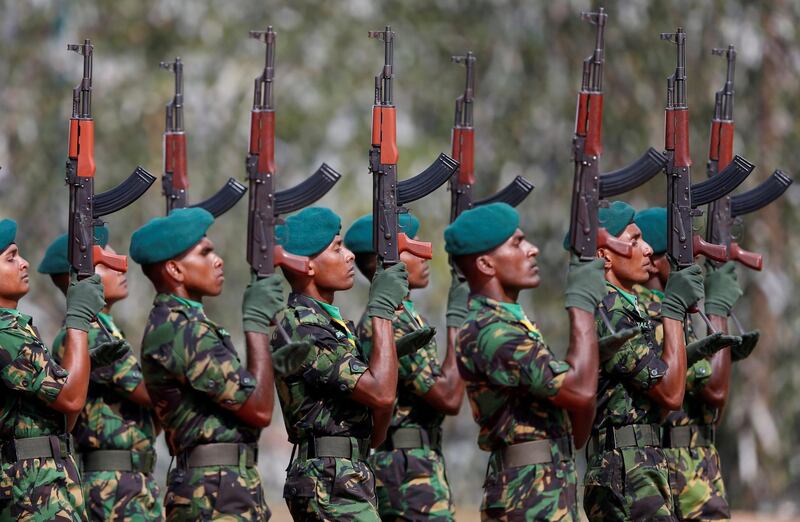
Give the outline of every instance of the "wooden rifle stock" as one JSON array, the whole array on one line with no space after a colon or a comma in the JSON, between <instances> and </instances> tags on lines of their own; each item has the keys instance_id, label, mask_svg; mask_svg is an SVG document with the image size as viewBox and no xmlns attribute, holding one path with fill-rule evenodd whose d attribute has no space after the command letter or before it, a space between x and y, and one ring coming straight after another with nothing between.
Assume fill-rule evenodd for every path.
<instances>
[{"instance_id":1,"label":"wooden rifle stock","mask_svg":"<svg viewBox=\"0 0 800 522\"><path fill-rule=\"evenodd\" d=\"M101 264L108 268L122 273L127 272L128 269L127 256L123 255L109 253L105 252L100 245L93 245L93 262L94 266Z\"/></svg>"},{"instance_id":2,"label":"wooden rifle stock","mask_svg":"<svg viewBox=\"0 0 800 522\"><path fill-rule=\"evenodd\" d=\"M397 236L398 244L398 252L408 252L420 258L427 259L432 259L432 243L418 241L410 238L404 233L400 232Z\"/></svg>"},{"instance_id":3,"label":"wooden rifle stock","mask_svg":"<svg viewBox=\"0 0 800 522\"><path fill-rule=\"evenodd\" d=\"M761 271L763 267L763 256L757 253L744 250L736 242L732 242L728 251L728 259L738 262L752 270Z\"/></svg>"},{"instance_id":4,"label":"wooden rifle stock","mask_svg":"<svg viewBox=\"0 0 800 522\"><path fill-rule=\"evenodd\" d=\"M308 257L296 255L286 252L282 246L276 245L273 249L274 266L276 267L280 266L299 273L308 273L310 261Z\"/></svg>"},{"instance_id":5,"label":"wooden rifle stock","mask_svg":"<svg viewBox=\"0 0 800 522\"><path fill-rule=\"evenodd\" d=\"M613 236L604 227L599 227L597 230L597 248L606 248L621 256L628 258L631 258L633 254L633 248L631 243L623 241Z\"/></svg>"}]
</instances>

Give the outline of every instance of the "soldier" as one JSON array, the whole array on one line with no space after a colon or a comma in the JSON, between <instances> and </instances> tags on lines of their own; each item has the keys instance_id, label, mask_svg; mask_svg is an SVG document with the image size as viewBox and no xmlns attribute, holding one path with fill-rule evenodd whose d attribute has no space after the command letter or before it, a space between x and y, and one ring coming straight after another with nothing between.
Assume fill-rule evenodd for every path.
<instances>
[{"instance_id":1,"label":"soldier","mask_svg":"<svg viewBox=\"0 0 800 522\"><path fill-rule=\"evenodd\" d=\"M671 273L665 288L661 308L663 343L657 343L646 311L633 292L633 285L647 282L650 273L652 249L633 220L635 211L628 203L617 201L599 211L600 221L609 233L632 245L632 255L629 259L603 247L598 247L597 254L604 262L607 291L599 311L607 316L605 320L599 316L596 320L598 336L603 337L622 329L638 326L642 331L616 349L602 355L597 395L597 408L589 450L588 464L585 480L584 508L589 520L676 520L669 486L667 464L661 447L660 422L663 410L679 410L684 396L686 369L686 358L683 323L688 308L703 297L702 270L696 265Z\"/></svg>"},{"instance_id":2,"label":"soldier","mask_svg":"<svg viewBox=\"0 0 800 522\"><path fill-rule=\"evenodd\" d=\"M104 287L105 306L90 326L88 342L90 348L115 341L119 342L125 354L112 365L102 367L92 366L87 400L73 431L81 463L82 483L89 519L98 521L132 519L155 521L163 520L163 510L159 489L153 475L156 457L154 445L157 433L151 402L144 384L140 365L130 346L110 314L111 306L128 296L127 280L124 273L99 265L95 267ZM38 273L49 274L54 284L66 295L70 267L67 255L67 235L63 234L51 243L37 269ZM59 363L64 356L66 330L62 327L53 344L53 355ZM96 227L94 241L110 253L115 253L108 243L108 230L104 227Z\"/></svg>"},{"instance_id":3,"label":"soldier","mask_svg":"<svg viewBox=\"0 0 800 522\"><path fill-rule=\"evenodd\" d=\"M284 305L280 278L273 277L251 282L243 296L243 319L247 348L247 368L242 364L226 330L208 319L203 308L202 298L220 295L224 281L223 262L206 233L214 220L211 214L200 208L174 209L168 216L155 218L134 232L129 253L153 284L157 293L145 329L142 345L142 367L148 392L154 400L157 417L164 429L170 453L176 460L176 466L168 475L165 503L168 520L268 520L270 513L264 499L257 463L257 444L261 428L270 424L273 407L273 377L267 332L270 318Z\"/></svg>"},{"instance_id":4,"label":"soldier","mask_svg":"<svg viewBox=\"0 0 800 522\"><path fill-rule=\"evenodd\" d=\"M746 344L742 344L742 337L725 335L728 331L727 319L731 309L742 294L736 276L733 263L729 262L717 269L708 264L705 282L705 309L710 321L717 333L698 341L691 328L691 321L687 321L687 340L693 341L686 347L690 366L686 376L686 392L682 409L669 413L663 425L663 444L670 473L670 486L672 491L676 516L684 521L713 520L726 520L731 517L720 469L720 460L715 444L715 425L720 419L720 413L728 397L732 356L744 359L754 347L753 339L759 332L744 333ZM656 336L662 327L658 318L663 297L663 289L671 270L666 255L667 216L665 208L650 208L636 213L634 220L641 230L643 237L653 248L652 264L654 269L646 286L637 285L633 288L656 322Z\"/></svg>"},{"instance_id":5,"label":"soldier","mask_svg":"<svg viewBox=\"0 0 800 522\"><path fill-rule=\"evenodd\" d=\"M309 257L308 272L302 273L284 268L284 274L292 288L287 307L278 322L292 340L308 339L314 344L311 355L303 366L291 374L277 378L278 393L290 441L294 446L283 495L295 521L378 521L373 473L366 461L370 446L376 447L384 441L391 420L397 385L398 366L392 324L395 312L408 292L407 275L403 262L376 273L371 284L367 312L372 322L372 350L368 363L351 323L345 321L333 303L335 293L352 288L354 279L354 255L344 246L340 231L340 217L327 208L311 207L287 218L285 224L276 229L276 235L285 250L293 254ZM277 331L273 336L273 347L283 346L287 341Z\"/></svg>"},{"instance_id":6,"label":"soldier","mask_svg":"<svg viewBox=\"0 0 800 522\"><path fill-rule=\"evenodd\" d=\"M541 280L537 264L538 248L525 239L516 210L504 203L493 203L463 212L445 231L446 249L470 285L469 312L458 334L457 345L458 367L466 385L473 416L480 427L478 442L481 449L491 452L485 480L481 511L483 520L554 520L577 521L577 479L573 455L573 443L579 447L586 443L592 420L598 369L598 351L593 314L604 293L602 264L598 259L584 264L575 259L571 262L565 291L567 312L570 320L570 340L565 361L556 359L536 325L529 320L518 301L520 290L538 287Z\"/></svg>"},{"instance_id":7,"label":"soldier","mask_svg":"<svg viewBox=\"0 0 800 522\"><path fill-rule=\"evenodd\" d=\"M445 471L445 464L442 452L442 425L445 415L456 415L460 409L464 392L464 383L459 375L455 357L454 336L448 336L447 352L443 364L439 363L437 346L433 335L435 331L417 312L408 295L393 319L394 334L398 355L404 351L403 344L414 343L411 354L399 357L397 400L386 440L368 460L375 474L379 512L383 520L436 521L452 521L454 516L454 507ZM356 220L345 234L344 243L355 255L355 264L369 281L374 277L377 259L374 251L372 234L373 216L369 214ZM408 252L402 252L399 257L407 266L409 289L425 288L430 280L427 261ZM372 322L365 312L358 324L356 332L365 355L368 359L372 349ZM410 214L401 214L399 220L400 228L410 238L416 238L420 220ZM467 296L463 294L460 308L465 308Z\"/></svg>"},{"instance_id":8,"label":"soldier","mask_svg":"<svg viewBox=\"0 0 800 522\"><path fill-rule=\"evenodd\" d=\"M33 326L32 318L17 310L18 301L29 292L28 263L20 254L15 238L17 226L13 220L3 219L0 223L0 379L5 387L0 397L0 520L51 521L86 521L83 495L73 455L72 439L68 434L85 402L90 373L90 355L87 349L87 332L93 319L104 304L102 287L99 276L71 282L68 287L65 326L64 355L61 366L55 362Z\"/></svg>"}]
</instances>

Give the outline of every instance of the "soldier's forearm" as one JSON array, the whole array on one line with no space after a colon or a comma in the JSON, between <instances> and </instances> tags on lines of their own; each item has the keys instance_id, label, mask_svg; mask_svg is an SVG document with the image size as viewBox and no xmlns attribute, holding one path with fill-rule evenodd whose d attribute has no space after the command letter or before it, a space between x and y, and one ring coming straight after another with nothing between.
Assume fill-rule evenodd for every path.
<instances>
[{"instance_id":1,"label":"soldier's forearm","mask_svg":"<svg viewBox=\"0 0 800 522\"><path fill-rule=\"evenodd\" d=\"M708 381L701 391L701 396L703 400L713 407L721 409L726 403L729 392L731 372L731 355L730 348L726 347L714 354L711 359L712 374ZM727 318L721 316L710 314L709 319L714 329L727 335L728 329Z\"/></svg>"},{"instance_id":2,"label":"soldier's forearm","mask_svg":"<svg viewBox=\"0 0 800 522\"><path fill-rule=\"evenodd\" d=\"M597 390L599 359L595 321L592 313L575 307L567 308L570 321L570 341L566 357L566 361L570 366L560 390L552 399L553 403L568 410L583 411L594 404Z\"/></svg>"},{"instance_id":3,"label":"soldier's forearm","mask_svg":"<svg viewBox=\"0 0 800 522\"><path fill-rule=\"evenodd\" d=\"M393 407L386 408L376 408L372 410L373 428L370 444L372 448L376 448L381 445L386 438L391 423L393 412Z\"/></svg>"},{"instance_id":4,"label":"soldier's forearm","mask_svg":"<svg viewBox=\"0 0 800 522\"><path fill-rule=\"evenodd\" d=\"M458 371L455 352L455 346L458 328L447 327L447 348L445 357L441 367L442 375L437 378L435 385L422 397L428 404L438 411L448 415L457 415L463 401L465 383Z\"/></svg>"},{"instance_id":5,"label":"soldier's forearm","mask_svg":"<svg viewBox=\"0 0 800 522\"><path fill-rule=\"evenodd\" d=\"M685 380L687 368L687 361L683 325L682 321L667 318L663 318L664 339L661 359L667 364L667 369L661 380L648 391L648 395L666 410L677 410L681 408L685 391Z\"/></svg>"},{"instance_id":6,"label":"soldier's forearm","mask_svg":"<svg viewBox=\"0 0 800 522\"><path fill-rule=\"evenodd\" d=\"M55 400L49 406L59 412L76 416L84 407L88 390L91 365L88 350L88 333L81 330L68 328L64 337L64 350L60 365L69 372L66 382Z\"/></svg>"},{"instance_id":7,"label":"soldier's forearm","mask_svg":"<svg viewBox=\"0 0 800 522\"><path fill-rule=\"evenodd\" d=\"M255 388L245 403L235 413L238 418L250 425L256 427L265 427L270 424L274 403L274 381L269 340L266 334L255 332L245 332L247 351L247 368L256 380Z\"/></svg>"},{"instance_id":8,"label":"soldier's forearm","mask_svg":"<svg viewBox=\"0 0 800 522\"><path fill-rule=\"evenodd\" d=\"M398 373L397 355L395 350L394 335L392 321L386 319L371 317L373 336L373 343L368 370L360 377L352 395L352 399L373 409L393 407L396 396Z\"/></svg>"}]
</instances>

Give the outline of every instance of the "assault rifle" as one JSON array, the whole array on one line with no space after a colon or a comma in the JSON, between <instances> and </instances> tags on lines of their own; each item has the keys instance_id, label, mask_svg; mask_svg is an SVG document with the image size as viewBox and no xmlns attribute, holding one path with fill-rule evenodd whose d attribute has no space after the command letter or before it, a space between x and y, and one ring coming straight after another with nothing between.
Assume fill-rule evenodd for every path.
<instances>
[{"instance_id":1,"label":"assault rifle","mask_svg":"<svg viewBox=\"0 0 800 522\"><path fill-rule=\"evenodd\" d=\"M707 204L726 195L738 186L755 167L738 155L717 175L695 185L691 184L691 160L689 148L689 119L686 93L685 48L686 33L679 27L675 33L661 33L661 39L675 42L677 51L677 65L674 73L667 80L667 102L665 110L665 147L668 160L665 170L667 177L667 253L676 267L681 269L692 265L697 254L719 262L727 259L727 248L723 245L708 243L693 232L692 219L703 214L697 207Z\"/></svg>"},{"instance_id":2,"label":"assault rifle","mask_svg":"<svg viewBox=\"0 0 800 522\"><path fill-rule=\"evenodd\" d=\"M432 255L431 244L413 240L398 230L398 215L408 211L403 205L426 196L449 179L458 168L460 163L442 153L426 170L410 179L398 182L397 177L398 152L396 142L396 109L392 98L393 66L393 46L395 34L389 25L382 31L369 31L368 36L384 42L384 65L379 75L375 76L375 100L372 112L372 136L369 154L369 169L373 176L373 243L379 260L386 266L398 263L400 252L407 251L419 257L430 259Z\"/></svg>"},{"instance_id":3,"label":"assault rifle","mask_svg":"<svg viewBox=\"0 0 800 522\"><path fill-rule=\"evenodd\" d=\"M629 166L604 175L600 174L599 162L603 151L601 130L603 105L604 33L607 15L601 7L597 12L585 12L580 16L597 27L594 51L583 63L582 83L578 96L575 129L573 141L573 157L575 165L570 221L569 238L569 249L583 260L594 259L597 247L608 248L620 255L631 257L631 245L612 236L598 223L598 211L602 199L629 191L648 181L663 168L666 158L660 153L651 148L638 160Z\"/></svg>"},{"instance_id":4,"label":"assault rifle","mask_svg":"<svg viewBox=\"0 0 800 522\"><path fill-rule=\"evenodd\" d=\"M735 218L764 207L782 195L793 181L783 172L777 169L768 179L756 188L735 196L726 195L709 204L706 231L706 238L709 242L726 246L728 250L728 260L736 261L751 269L762 270L763 260L761 254L744 250L733 239L732 234ZM709 178L718 175L719 169L724 168L730 163L733 156L733 144L735 124L733 118L734 96L734 76L736 53L734 45L729 45L727 49L713 49L712 54L726 57L727 61L726 81L722 89L716 92L714 114L712 119L710 149L707 170Z\"/></svg>"},{"instance_id":5,"label":"assault rifle","mask_svg":"<svg viewBox=\"0 0 800 522\"><path fill-rule=\"evenodd\" d=\"M100 246L94 244L94 226L104 224L100 218L126 207L139 198L155 181L155 177L140 166L122 183L108 191L95 195L94 190L95 166L94 155L94 123L91 111L93 46L88 38L81 44L68 44L67 49L83 56L83 76L81 81L73 90L73 106L69 129L68 158L66 164L66 181L69 191L68 257L72 271L81 279L93 275L95 264L101 264L124 273L127 269L127 256L105 253Z\"/></svg>"},{"instance_id":6,"label":"assault rifle","mask_svg":"<svg viewBox=\"0 0 800 522\"><path fill-rule=\"evenodd\" d=\"M263 278L275 272L275 267L280 266L299 272L308 272L308 258L291 254L275 243L274 227L281 222L279 215L298 210L315 202L327 193L342 176L324 162L315 173L294 187L276 192L275 185L276 164L275 159L275 107L273 97L273 85L275 74L275 56L276 34L270 25L266 31L250 31L249 36L266 44L266 54L264 70L254 81L254 100L251 115L249 150L246 160L246 168L250 187L249 194L247 244L247 261L256 277Z\"/></svg>"},{"instance_id":7,"label":"assault rifle","mask_svg":"<svg viewBox=\"0 0 800 522\"><path fill-rule=\"evenodd\" d=\"M184 128L183 99L183 64L179 56L172 62L160 62L161 68L174 72L175 82L175 93L171 101L166 104L165 115L165 131L163 137L164 159L164 173L162 179L163 194L166 200L166 211L167 215L174 208L182 208L187 206L188 175L187 170L186 135ZM233 178L229 178L228 182L215 194L206 200L190 206L203 208L211 213L214 217L218 217L226 212L240 200L246 191L246 187Z\"/></svg>"},{"instance_id":8,"label":"assault rifle","mask_svg":"<svg viewBox=\"0 0 800 522\"><path fill-rule=\"evenodd\" d=\"M451 135L452 151L452 156L460 165L449 181L449 186L451 194L451 206L450 223L454 221L460 213L473 207L496 202L503 202L515 207L524 200L534 188L533 184L521 176L517 176L512 182L495 194L477 201L473 201L472 190L475 182L474 163L474 139L473 110L475 87L475 69L476 57L470 50L465 56L452 56L451 60L455 63L465 65L466 73L466 84L463 94L456 99L455 106L455 120Z\"/></svg>"}]
</instances>

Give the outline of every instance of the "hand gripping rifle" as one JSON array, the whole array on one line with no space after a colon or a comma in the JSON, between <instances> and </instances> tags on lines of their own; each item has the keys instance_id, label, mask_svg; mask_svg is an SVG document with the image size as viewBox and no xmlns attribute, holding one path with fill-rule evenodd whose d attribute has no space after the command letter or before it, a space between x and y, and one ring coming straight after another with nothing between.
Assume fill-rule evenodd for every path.
<instances>
[{"instance_id":1,"label":"hand gripping rifle","mask_svg":"<svg viewBox=\"0 0 800 522\"><path fill-rule=\"evenodd\" d=\"M274 178L276 173L275 150L275 108L273 98L273 87L275 67L275 52L276 34L270 25L266 31L250 31L249 36L266 44L265 67L254 83L254 99L251 118L249 150L246 160L246 168L250 187L248 213L247 261L256 277L263 278L273 273L276 267L281 266L300 272L308 272L308 258L291 254L275 243L275 226L281 223L280 215L298 210L318 200L330 190L342 175L324 163L308 178L292 188L276 192ZM286 341L285 332L281 331Z\"/></svg>"},{"instance_id":2,"label":"hand gripping rifle","mask_svg":"<svg viewBox=\"0 0 800 522\"><path fill-rule=\"evenodd\" d=\"M736 261L753 270L762 270L763 260L761 254L744 250L733 239L732 233L735 217L754 211L767 205L782 195L793 181L783 172L777 169L765 182L750 191L734 196L727 195L709 204L707 219L706 238L711 243L725 245L728 250L728 260ZM715 93L715 110L712 120L710 149L707 170L709 178L718 175L719 169L724 169L732 160L735 123L733 118L734 96L734 74L736 55L735 46L729 45L727 49L713 49L712 54L726 57L727 61L726 81L722 89ZM738 212L734 214L734 201Z\"/></svg>"},{"instance_id":3,"label":"hand gripping rifle","mask_svg":"<svg viewBox=\"0 0 800 522\"><path fill-rule=\"evenodd\" d=\"M451 223L464 211L480 205L498 202L503 202L515 207L523 201L535 187L524 177L518 176L509 184L495 194L478 201L473 201L472 188L475 182L474 165L475 152L474 147L473 109L475 88L475 70L476 56L470 51L464 56L452 56L451 60L455 63L465 65L466 73L466 84L463 94L456 99L455 108L455 120L451 135L452 151L452 157L459 163L459 167L450 179L449 184L451 195L451 212L450 219Z\"/></svg>"},{"instance_id":4,"label":"hand gripping rifle","mask_svg":"<svg viewBox=\"0 0 800 522\"><path fill-rule=\"evenodd\" d=\"M582 19L587 20L597 27L594 52L583 62L582 82L577 102L575 131L573 141L573 157L575 165L570 221L569 240L569 249L583 260L594 259L598 247L605 247L625 257L632 256L631 245L612 236L598 223L598 211L602 199L631 190L646 182L662 169L667 158L652 148L638 160L629 166L601 176L599 163L603 151L601 130L603 105L604 33L607 15L602 7L597 12L582 12Z\"/></svg>"},{"instance_id":5,"label":"hand gripping rifle","mask_svg":"<svg viewBox=\"0 0 800 522\"><path fill-rule=\"evenodd\" d=\"M100 218L126 207L139 198L155 181L155 177L140 166L123 182L111 190L95 195L94 190L94 181L96 166L94 160L94 123L91 112L93 46L88 38L81 44L68 44L67 49L83 56L83 76L80 84L73 89L73 109L69 127L68 159L66 165L66 183L69 188L69 205L68 256L72 271L81 279L93 275L95 264L102 264L116 271L125 272L127 268L127 256L106 254L100 246L94 244L94 226L104 224Z\"/></svg>"},{"instance_id":6,"label":"hand gripping rifle","mask_svg":"<svg viewBox=\"0 0 800 522\"><path fill-rule=\"evenodd\" d=\"M388 25L383 31L369 31L367 36L384 41L385 59L381 73L375 77L375 101L372 112L372 137L369 155L369 169L373 176L373 239L375 250L384 267L398 263L400 252L407 251L419 257L429 259L433 256L431 244L413 240L398 230L398 215L408 211L403 205L426 196L449 179L458 168L458 162L442 153L426 170L410 179L397 182L396 108L392 100L393 62L393 45L395 34Z\"/></svg>"},{"instance_id":7,"label":"hand gripping rifle","mask_svg":"<svg viewBox=\"0 0 800 522\"><path fill-rule=\"evenodd\" d=\"M173 71L175 78L175 94L172 100L166 104L165 115L165 131L163 137L164 159L164 173L162 179L163 191L166 201L166 211L168 215L173 208L182 208L187 206L188 175L187 170L186 135L184 128L183 99L183 64L179 56L172 62L160 62L160 67L169 71ZM195 204L190 207L200 207L210 212L214 217L218 217L232 208L242 197L246 191L246 187L233 178L229 178L228 182L215 194L206 200Z\"/></svg>"}]
</instances>

